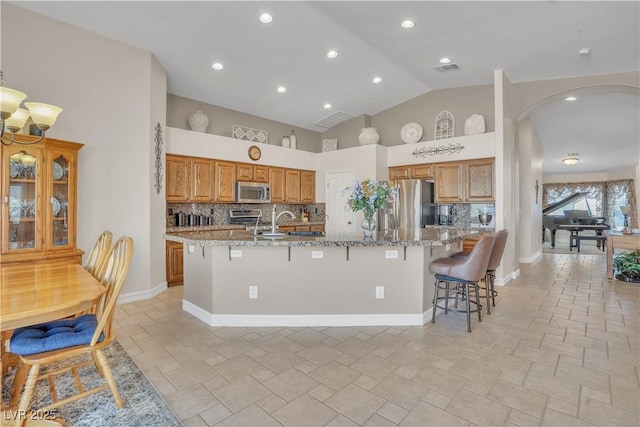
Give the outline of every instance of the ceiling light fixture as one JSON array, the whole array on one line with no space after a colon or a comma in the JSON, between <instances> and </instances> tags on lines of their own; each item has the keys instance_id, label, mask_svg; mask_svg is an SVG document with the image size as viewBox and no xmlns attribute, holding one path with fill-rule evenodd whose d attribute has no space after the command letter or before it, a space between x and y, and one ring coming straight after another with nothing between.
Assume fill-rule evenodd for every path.
<instances>
[{"instance_id":1,"label":"ceiling light fixture","mask_svg":"<svg viewBox=\"0 0 640 427\"><path fill-rule=\"evenodd\" d=\"M216 62L212 64L212 67L213 69L218 71L223 69L224 67L222 63Z\"/></svg>"},{"instance_id":2,"label":"ceiling light fixture","mask_svg":"<svg viewBox=\"0 0 640 427\"><path fill-rule=\"evenodd\" d=\"M378 76L377 76L372 79L372 81L375 85L376 84L380 83L382 80L382 78Z\"/></svg>"},{"instance_id":3,"label":"ceiling light fixture","mask_svg":"<svg viewBox=\"0 0 640 427\"><path fill-rule=\"evenodd\" d=\"M579 162L579 158L577 156L580 154L578 153L568 153L568 157L563 159L562 162L567 165L571 166L574 165Z\"/></svg>"},{"instance_id":4,"label":"ceiling light fixture","mask_svg":"<svg viewBox=\"0 0 640 427\"><path fill-rule=\"evenodd\" d=\"M25 102L26 109L18 108L27 95L19 91L5 87L2 72L0 70L0 142L4 145L10 145L14 143L24 145L35 144L43 139L46 131L53 125L62 109L56 106L42 103L30 102ZM27 142L18 141L14 139L15 134L23 127L30 116L32 120L41 131L41 135L37 139ZM9 136L5 131L9 132L13 135Z\"/></svg>"},{"instance_id":5,"label":"ceiling light fixture","mask_svg":"<svg viewBox=\"0 0 640 427\"><path fill-rule=\"evenodd\" d=\"M444 57L439 60L439 62L442 64L448 64L452 62L452 60L450 58Z\"/></svg>"},{"instance_id":6,"label":"ceiling light fixture","mask_svg":"<svg viewBox=\"0 0 640 427\"><path fill-rule=\"evenodd\" d=\"M591 52L591 48L582 48L578 50L579 55L585 56L590 54Z\"/></svg>"},{"instance_id":7,"label":"ceiling light fixture","mask_svg":"<svg viewBox=\"0 0 640 427\"><path fill-rule=\"evenodd\" d=\"M277 92L282 93L286 92L287 91L286 87L282 86L280 86L277 88Z\"/></svg>"},{"instance_id":8,"label":"ceiling light fixture","mask_svg":"<svg viewBox=\"0 0 640 427\"><path fill-rule=\"evenodd\" d=\"M267 24L272 22L273 18L273 17L271 14L267 13L262 13L259 18L259 20L263 23Z\"/></svg>"},{"instance_id":9,"label":"ceiling light fixture","mask_svg":"<svg viewBox=\"0 0 640 427\"><path fill-rule=\"evenodd\" d=\"M572 102L577 100L578 99L574 96L568 96L570 97L566 97L565 100L566 101Z\"/></svg>"},{"instance_id":10,"label":"ceiling light fixture","mask_svg":"<svg viewBox=\"0 0 640 427\"><path fill-rule=\"evenodd\" d=\"M324 104L323 108L326 109L331 109L332 107L333 106L329 103L325 103L327 104Z\"/></svg>"},{"instance_id":11,"label":"ceiling light fixture","mask_svg":"<svg viewBox=\"0 0 640 427\"><path fill-rule=\"evenodd\" d=\"M326 56L331 59L336 58L338 54L339 53L335 50L332 50L328 51Z\"/></svg>"},{"instance_id":12,"label":"ceiling light fixture","mask_svg":"<svg viewBox=\"0 0 640 427\"><path fill-rule=\"evenodd\" d=\"M403 20L400 25L401 25L402 28L409 29L413 28L415 25L415 23L411 20L405 19L407 20Z\"/></svg>"}]
</instances>

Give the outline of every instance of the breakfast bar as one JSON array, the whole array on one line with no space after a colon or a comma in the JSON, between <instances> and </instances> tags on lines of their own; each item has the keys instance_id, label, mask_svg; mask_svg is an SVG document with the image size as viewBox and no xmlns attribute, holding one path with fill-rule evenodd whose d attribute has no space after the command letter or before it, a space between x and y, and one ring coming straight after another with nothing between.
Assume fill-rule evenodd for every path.
<instances>
[{"instance_id":1,"label":"breakfast bar","mask_svg":"<svg viewBox=\"0 0 640 427\"><path fill-rule=\"evenodd\" d=\"M368 325L422 325L430 318L434 279L428 268L431 261L458 251L463 239L478 233L474 228L432 227L420 229L403 229L377 233L370 239L364 239L362 233L329 233L325 236L296 236L284 235L268 238L243 230L210 231L168 234L163 238L184 243L184 286L183 309L211 326L345 326Z\"/></svg>"}]
</instances>

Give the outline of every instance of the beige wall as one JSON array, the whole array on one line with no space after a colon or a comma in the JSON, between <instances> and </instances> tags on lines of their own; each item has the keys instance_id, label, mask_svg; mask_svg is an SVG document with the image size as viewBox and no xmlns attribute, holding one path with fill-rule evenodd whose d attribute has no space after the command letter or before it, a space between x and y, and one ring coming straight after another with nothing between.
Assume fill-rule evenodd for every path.
<instances>
[{"instance_id":1,"label":"beige wall","mask_svg":"<svg viewBox=\"0 0 640 427\"><path fill-rule=\"evenodd\" d=\"M123 293L143 292L163 284L165 275L150 271L156 269L164 270L164 254L151 248L151 243L165 247L154 238L165 229L156 230L160 219L150 217L164 196L151 196L153 170L149 159L153 124L164 116L164 94L158 92L163 85L164 73L149 53L30 12L2 1L1 51L3 73L8 86L28 93L28 100L38 100L61 106L63 110L55 125L47 134L52 137L85 143L79 153L78 198L78 247L89 251L97 237L105 229L111 230L116 238L122 235L130 235L135 241L134 256Z\"/></svg>"},{"instance_id":2,"label":"beige wall","mask_svg":"<svg viewBox=\"0 0 640 427\"><path fill-rule=\"evenodd\" d=\"M519 121L517 127L518 143L516 144L518 155L519 185L518 203L519 233L518 240L519 262L529 263L534 261L541 254L542 238L541 234L542 222L542 188L543 184L542 171L542 147L535 129L529 117ZM536 182L538 187L536 196Z\"/></svg>"},{"instance_id":3,"label":"beige wall","mask_svg":"<svg viewBox=\"0 0 640 427\"><path fill-rule=\"evenodd\" d=\"M359 142L358 137L362 128L371 126L371 117L367 115L360 115L341 123L322 133L322 139L338 139L338 149L344 149L359 146Z\"/></svg>"},{"instance_id":4,"label":"beige wall","mask_svg":"<svg viewBox=\"0 0 640 427\"><path fill-rule=\"evenodd\" d=\"M209 117L209 125L207 129L207 133L230 137L232 137L232 128L234 124L268 131L268 144L280 146L282 137L291 134L291 129L295 131L297 143L297 149L313 152L321 152L321 139L320 132L316 132L306 129L225 108L170 94L167 97L167 126L189 130L188 120L189 115L200 109Z\"/></svg>"}]
</instances>

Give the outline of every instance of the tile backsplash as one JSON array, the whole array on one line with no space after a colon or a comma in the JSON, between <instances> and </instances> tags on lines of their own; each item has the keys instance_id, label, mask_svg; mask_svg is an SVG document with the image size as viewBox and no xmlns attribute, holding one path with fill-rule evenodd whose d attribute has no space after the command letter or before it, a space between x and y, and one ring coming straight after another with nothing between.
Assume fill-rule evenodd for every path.
<instances>
[{"instance_id":1,"label":"tile backsplash","mask_svg":"<svg viewBox=\"0 0 640 427\"><path fill-rule=\"evenodd\" d=\"M452 204L451 213L453 220L453 225L460 226L482 226L490 228L495 227L495 204L459 203L461 204ZM493 215L493 218L489 224L481 225L477 216L484 213Z\"/></svg>"},{"instance_id":2,"label":"tile backsplash","mask_svg":"<svg viewBox=\"0 0 640 427\"><path fill-rule=\"evenodd\" d=\"M174 226L174 214L181 212L187 214L205 215L213 218L212 224L228 224L229 220L229 210L260 209L262 213L261 223L270 223L273 204L225 204L213 203L209 204L205 203L167 203L167 210L166 214L167 226ZM302 210L307 209L310 213L309 221L316 222L325 220L325 203L317 203L315 204L277 204L277 211L289 210L296 214L296 219L300 221ZM286 222L284 217L281 222Z\"/></svg>"}]
</instances>

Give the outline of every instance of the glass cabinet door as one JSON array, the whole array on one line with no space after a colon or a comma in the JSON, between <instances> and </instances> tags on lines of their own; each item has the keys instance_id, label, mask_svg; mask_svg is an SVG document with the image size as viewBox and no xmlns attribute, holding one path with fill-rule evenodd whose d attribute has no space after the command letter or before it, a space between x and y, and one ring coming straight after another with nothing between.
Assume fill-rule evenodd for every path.
<instances>
[{"instance_id":1,"label":"glass cabinet door","mask_svg":"<svg viewBox=\"0 0 640 427\"><path fill-rule=\"evenodd\" d=\"M5 157L4 161L8 160L8 165L5 162L4 167L8 166L8 177L5 189L5 202L8 206L8 216L3 225L8 238L6 242L7 247L3 248L4 252L38 250L43 243L39 233L40 223L40 200L42 196L42 188L40 176L42 170L41 149L34 147L6 147L5 152Z\"/></svg>"},{"instance_id":2,"label":"glass cabinet door","mask_svg":"<svg viewBox=\"0 0 640 427\"><path fill-rule=\"evenodd\" d=\"M69 246L73 238L70 234L70 222L74 219L69 217L74 213L70 208L73 204L74 193L71 184L70 174L74 172L73 168L75 157L73 153L61 152L51 152L47 159L50 186L49 191L50 197L45 205L47 210L47 219L50 225L48 228L50 234L47 239L48 247L52 249Z\"/></svg>"}]
</instances>

